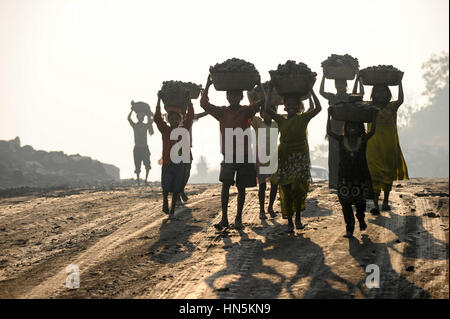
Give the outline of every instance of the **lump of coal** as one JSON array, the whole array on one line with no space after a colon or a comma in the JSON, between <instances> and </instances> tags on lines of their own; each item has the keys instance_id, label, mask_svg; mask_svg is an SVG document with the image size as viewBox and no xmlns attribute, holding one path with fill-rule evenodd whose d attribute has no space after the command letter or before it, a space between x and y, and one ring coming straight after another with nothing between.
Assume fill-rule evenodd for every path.
<instances>
[{"instance_id":1,"label":"lump of coal","mask_svg":"<svg viewBox=\"0 0 450 319\"><path fill-rule=\"evenodd\" d=\"M270 74L278 75L299 74L306 75L310 77L311 78L315 78L317 75L317 73L311 71L311 69L305 64L301 62L297 63L296 62L292 60L288 60L285 64L279 64L276 70L269 71Z\"/></svg>"},{"instance_id":2,"label":"lump of coal","mask_svg":"<svg viewBox=\"0 0 450 319\"><path fill-rule=\"evenodd\" d=\"M258 72L253 64L244 60L236 58L232 58L220 63L218 63L213 66L212 65L209 69L210 73L223 72L250 72L248 73L254 72L258 73Z\"/></svg>"},{"instance_id":3,"label":"lump of coal","mask_svg":"<svg viewBox=\"0 0 450 319\"><path fill-rule=\"evenodd\" d=\"M323 67L335 67L346 66L351 67L356 72L359 68L359 63L357 58L355 58L348 54L342 55L332 54L332 55L322 62L321 65Z\"/></svg>"}]
</instances>

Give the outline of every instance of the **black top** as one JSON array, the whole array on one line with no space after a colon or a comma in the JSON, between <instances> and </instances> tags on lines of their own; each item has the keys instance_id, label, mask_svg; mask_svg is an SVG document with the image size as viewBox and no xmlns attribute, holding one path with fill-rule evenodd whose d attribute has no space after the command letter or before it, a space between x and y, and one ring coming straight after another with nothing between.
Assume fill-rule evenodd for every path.
<instances>
[{"instance_id":1,"label":"black top","mask_svg":"<svg viewBox=\"0 0 450 319\"><path fill-rule=\"evenodd\" d=\"M361 144L359 148L354 151L351 151L345 147L344 136L338 136L339 148L339 153L340 157L339 164L339 169L338 178L341 182L343 179L350 180L366 181L370 180L370 174L367 163L366 156L366 152L367 140L365 136L361 136Z\"/></svg>"}]
</instances>

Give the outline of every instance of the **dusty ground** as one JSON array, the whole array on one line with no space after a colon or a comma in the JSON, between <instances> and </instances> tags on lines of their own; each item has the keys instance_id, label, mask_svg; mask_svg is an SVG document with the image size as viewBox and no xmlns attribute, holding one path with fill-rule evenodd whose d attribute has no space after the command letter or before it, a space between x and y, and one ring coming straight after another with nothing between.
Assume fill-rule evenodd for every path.
<instances>
[{"instance_id":1,"label":"dusty ground","mask_svg":"<svg viewBox=\"0 0 450 319\"><path fill-rule=\"evenodd\" d=\"M161 207L160 189L156 187L128 187L100 190L55 190L0 198L0 298L449 298L448 219L448 179L415 179L395 184L391 197L392 212L384 212L378 217L367 215L368 228L365 232L355 231L356 238L350 240L343 237L345 227L337 196L330 193L325 183L314 183L308 199L303 221L307 223L307 228L292 235L286 233L286 221L279 217L261 222L258 218L257 188L249 189L244 214L245 229L239 232L235 230L219 232L212 225L219 221L220 203L220 185L191 185L188 190L189 202L176 211L176 221L167 221ZM365 284L367 274L365 270L368 264L379 265L381 280L379 289L368 289ZM80 268L80 289L68 289L65 285L67 275L66 268L71 263ZM230 217L234 219L236 204L236 192L234 188L230 200Z\"/></svg>"}]
</instances>

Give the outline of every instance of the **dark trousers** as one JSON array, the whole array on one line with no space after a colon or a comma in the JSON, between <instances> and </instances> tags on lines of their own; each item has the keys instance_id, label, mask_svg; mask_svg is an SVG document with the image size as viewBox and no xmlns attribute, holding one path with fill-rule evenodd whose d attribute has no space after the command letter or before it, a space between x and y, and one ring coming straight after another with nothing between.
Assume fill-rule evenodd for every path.
<instances>
[{"instance_id":1,"label":"dark trousers","mask_svg":"<svg viewBox=\"0 0 450 319\"><path fill-rule=\"evenodd\" d=\"M191 165L191 163L186 163L184 164L185 166L185 171L184 180L183 191L184 193L184 189L187 184L190 177Z\"/></svg>"},{"instance_id":2,"label":"dark trousers","mask_svg":"<svg viewBox=\"0 0 450 319\"><path fill-rule=\"evenodd\" d=\"M341 202L344 218L346 225L346 230L352 232L353 234L355 224L355 220L354 215L352 204L350 203ZM366 204L365 200L364 202L359 202L355 204L356 210L356 218L359 220L363 220L365 216Z\"/></svg>"}]
</instances>

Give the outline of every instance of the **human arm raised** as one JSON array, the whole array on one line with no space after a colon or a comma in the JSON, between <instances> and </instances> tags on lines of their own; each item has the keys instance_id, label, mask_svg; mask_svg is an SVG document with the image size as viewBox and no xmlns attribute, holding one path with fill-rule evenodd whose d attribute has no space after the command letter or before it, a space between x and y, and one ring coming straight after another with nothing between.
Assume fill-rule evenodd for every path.
<instances>
[{"instance_id":1,"label":"human arm raised","mask_svg":"<svg viewBox=\"0 0 450 319\"><path fill-rule=\"evenodd\" d=\"M155 111L154 117L154 121L157 126L158 130L162 133L163 132L170 127L168 125L162 117L161 112L161 108L160 104L161 100L161 95L159 91L158 93L158 99Z\"/></svg>"},{"instance_id":2,"label":"human arm raised","mask_svg":"<svg viewBox=\"0 0 450 319\"><path fill-rule=\"evenodd\" d=\"M220 120L222 116L222 108L214 105L209 102L208 91L209 93L209 87L210 87L212 83L211 77L212 76L208 75L207 82L205 88L202 93L200 101L200 105L207 113L211 115L218 120Z\"/></svg>"},{"instance_id":3,"label":"human arm raised","mask_svg":"<svg viewBox=\"0 0 450 319\"><path fill-rule=\"evenodd\" d=\"M400 83L398 87L398 97L397 101L394 102L395 108L397 110L403 104L404 100L404 95L403 88L401 80Z\"/></svg>"},{"instance_id":4,"label":"human arm raised","mask_svg":"<svg viewBox=\"0 0 450 319\"><path fill-rule=\"evenodd\" d=\"M323 75L322 78L320 87L320 91L319 92L321 96L328 100L329 100L333 99L335 95L333 93L325 92L325 75Z\"/></svg>"}]
</instances>

